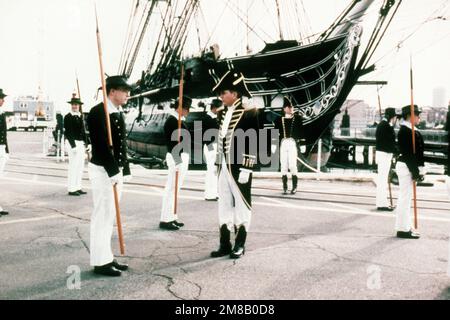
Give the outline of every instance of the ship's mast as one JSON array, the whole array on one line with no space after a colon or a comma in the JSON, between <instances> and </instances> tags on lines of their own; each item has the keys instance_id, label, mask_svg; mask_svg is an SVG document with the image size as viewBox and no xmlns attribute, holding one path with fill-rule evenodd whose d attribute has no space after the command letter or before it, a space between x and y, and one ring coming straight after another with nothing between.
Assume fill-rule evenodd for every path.
<instances>
[{"instance_id":1,"label":"ship's mast","mask_svg":"<svg viewBox=\"0 0 450 320\"><path fill-rule=\"evenodd\" d=\"M281 16L280 5L279 0L276 0L277 14L279 30L279 34L280 40L284 40L283 31L282 33Z\"/></svg>"}]
</instances>

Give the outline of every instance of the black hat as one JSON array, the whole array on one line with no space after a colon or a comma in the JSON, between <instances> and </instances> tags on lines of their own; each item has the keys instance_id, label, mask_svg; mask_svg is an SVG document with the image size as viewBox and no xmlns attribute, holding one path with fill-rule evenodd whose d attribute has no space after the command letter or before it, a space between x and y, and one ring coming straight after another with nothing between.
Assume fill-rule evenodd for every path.
<instances>
[{"instance_id":1,"label":"black hat","mask_svg":"<svg viewBox=\"0 0 450 320\"><path fill-rule=\"evenodd\" d=\"M402 116L405 120L407 117L407 116L411 115L411 105L407 105L402 108ZM414 113L416 116L420 115L421 111L417 105L414 105Z\"/></svg>"},{"instance_id":2,"label":"black hat","mask_svg":"<svg viewBox=\"0 0 450 320\"><path fill-rule=\"evenodd\" d=\"M106 86L107 90L114 89L123 89L131 91L135 87L130 83L129 83L127 78L124 76L116 75L118 76L111 76L107 78L106 79Z\"/></svg>"},{"instance_id":3,"label":"black hat","mask_svg":"<svg viewBox=\"0 0 450 320\"><path fill-rule=\"evenodd\" d=\"M385 110L384 117L389 120L395 117L398 117L399 116L396 112L395 108L386 108Z\"/></svg>"},{"instance_id":4,"label":"black hat","mask_svg":"<svg viewBox=\"0 0 450 320\"><path fill-rule=\"evenodd\" d=\"M2 99L7 96L3 91L4 90L0 88L0 99Z\"/></svg>"},{"instance_id":5,"label":"black hat","mask_svg":"<svg viewBox=\"0 0 450 320\"><path fill-rule=\"evenodd\" d=\"M182 109L184 109L189 110L192 105L192 100L191 98L187 96L183 96L182 104L183 102ZM171 105L172 108L177 109L179 106L179 97L175 102L175 103Z\"/></svg>"},{"instance_id":6,"label":"black hat","mask_svg":"<svg viewBox=\"0 0 450 320\"><path fill-rule=\"evenodd\" d=\"M290 99L286 96L284 96L283 99L283 108L290 106L292 106L292 103Z\"/></svg>"},{"instance_id":7,"label":"black hat","mask_svg":"<svg viewBox=\"0 0 450 320\"><path fill-rule=\"evenodd\" d=\"M70 101L68 101L66 102L72 105L81 105L79 106L83 105L83 101L82 103L79 97L78 99L76 96L76 94L72 94L72 97Z\"/></svg>"},{"instance_id":8,"label":"black hat","mask_svg":"<svg viewBox=\"0 0 450 320\"><path fill-rule=\"evenodd\" d=\"M247 87L245 83L245 78L242 73L235 70L229 70L219 81L216 85L212 90L213 93L218 94L222 91L226 90L230 90L238 92L243 96L251 97L252 96Z\"/></svg>"},{"instance_id":9,"label":"black hat","mask_svg":"<svg viewBox=\"0 0 450 320\"><path fill-rule=\"evenodd\" d=\"M222 100L218 99L213 99L211 102L210 106L212 107L210 108L220 108L223 104Z\"/></svg>"}]
</instances>

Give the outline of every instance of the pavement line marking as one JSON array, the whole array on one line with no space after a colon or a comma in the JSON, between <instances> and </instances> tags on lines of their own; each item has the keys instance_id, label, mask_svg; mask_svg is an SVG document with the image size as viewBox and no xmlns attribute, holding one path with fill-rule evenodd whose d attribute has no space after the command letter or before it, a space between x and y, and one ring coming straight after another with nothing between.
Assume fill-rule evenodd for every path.
<instances>
[{"instance_id":1,"label":"pavement line marking","mask_svg":"<svg viewBox=\"0 0 450 320\"><path fill-rule=\"evenodd\" d=\"M48 185L60 187L67 187L67 184L52 182L45 181L31 180L18 178L6 177L5 177L1 179L3 180L7 180L17 182L21 182L27 184L33 183L34 184L44 185ZM140 191L134 190L129 190L128 191L127 186L123 189L123 193L129 193L133 194L142 195L161 197L163 196L163 193L159 191L157 192ZM198 200L204 200L203 197L192 196L182 195L178 195L178 197L183 199ZM85 189L91 190L92 188L89 186L83 186L84 190Z\"/></svg>"},{"instance_id":2,"label":"pavement line marking","mask_svg":"<svg viewBox=\"0 0 450 320\"><path fill-rule=\"evenodd\" d=\"M271 206L269 207L293 208L306 210L310 210L323 212L325 210L323 208L308 206L302 206L288 203L284 203L281 201L264 197L261 197L274 203L262 202L254 201L253 203L258 205ZM395 215L387 215L381 214L377 212L372 212L365 210L357 210L350 212L347 210L333 209L332 212L348 214L352 214L372 216L390 218L395 218ZM24 179L12 178L8 177L1 180L21 181L27 184L31 183L36 184L46 185L50 185L62 187L66 187L66 184L50 182L36 181L32 181ZM162 197L162 193L155 193L143 191L129 190L125 190L122 192L127 193L142 195ZM419 215L419 219L422 220L435 221L446 222L450 222L450 219L449 219ZM203 197L189 196L183 195L179 195L179 198L185 199L196 200L204 200ZM87 189L92 189L89 187L84 187Z\"/></svg>"},{"instance_id":3,"label":"pavement line marking","mask_svg":"<svg viewBox=\"0 0 450 320\"><path fill-rule=\"evenodd\" d=\"M1 225L11 224L20 223L34 222L37 221L53 219L60 218L67 218L61 215L51 215L49 216L39 217L35 218L21 219L12 220L8 221L1 221L0 224Z\"/></svg>"},{"instance_id":4,"label":"pavement line marking","mask_svg":"<svg viewBox=\"0 0 450 320\"><path fill-rule=\"evenodd\" d=\"M344 205L336 203L330 203L329 201L329 204L333 205L333 206L345 209L350 210L353 212L357 212L361 210L359 209L358 208L346 205Z\"/></svg>"},{"instance_id":5,"label":"pavement line marking","mask_svg":"<svg viewBox=\"0 0 450 320\"><path fill-rule=\"evenodd\" d=\"M390 218L395 218L395 213L394 215L390 214L390 215L364 210L357 210L350 212L347 210L333 209L332 212L342 213L349 214L363 215L379 217ZM255 204L268 206L275 207L294 208L299 209L317 211L322 212L325 210L322 208L290 204L284 204L268 203L264 203L252 202ZM437 221L442 222L449 222L450 224L450 219L434 217L419 215L419 220Z\"/></svg>"}]
</instances>

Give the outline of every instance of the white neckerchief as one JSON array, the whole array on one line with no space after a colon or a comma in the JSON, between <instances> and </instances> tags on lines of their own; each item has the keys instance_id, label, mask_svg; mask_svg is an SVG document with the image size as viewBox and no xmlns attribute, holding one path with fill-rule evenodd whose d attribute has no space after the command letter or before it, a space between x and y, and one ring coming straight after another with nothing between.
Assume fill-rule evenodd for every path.
<instances>
[{"instance_id":1,"label":"white neckerchief","mask_svg":"<svg viewBox=\"0 0 450 320\"><path fill-rule=\"evenodd\" d=\"M212 118L214 119L217 118L217 114L214 113L210 111L208 111L207 114L208 115Z\"/></svg>"},{"instance_id":2,"label":"white neckerchief","mask_svg":"<svg viewBox=\"0 0 450 320\"><path fill-rule=\"evenodd\" d=\"M235 109L235 105L228 107L227 112L224 119L221 130L221 136L224 137L226 136L230 122L231 122L232 116Z\"/></svg>"},{"instance_id":3,"label":"white neckerchief","mask_svg":"<svg viewBox=\"0 0 450 320\"><path fill-rule=\"evenodd\" d=\"M170 109L168 113L170 113L168 114L176 118L177 120L179 116L179 113L173 109ZM181 116L181 120L184 121L185 121L185 117L183 116Z\"/></svg>"},{"instance_id":4,"label":"white neckerchief","mask_svg":"<svg viewBox=\"0 0 450 320\"><path fill-rule=\"evenodd\" d=\"M392 128L393 126L393 125L389 120L384 117L383 117L381 121L386 121Z\"/></svg>"},{"instance_id":5,"label":"white neckerchief","mask_svg":"<svg viewBox=\"0 0 450 320\"><path fill-rule=\"evenodd\" d=\"M118 113L122 112L122 107L120 106L115 106L110 99L107 99L108 110L109 114Z\"/></svg>"},{"instance_id":6,"label":"white neckerchief","mask_svg":"<svg viewBox=\"0 0 450 320\"><path fill-rule=\"evenodd\" d=\"M401 124L399 124L407 127L412 130L411 122L410 121L402 120ZM419 130L416 128L415 126L415 130Z\"/></svg>"},{"instance_id":7,"label":"white neckerchief","mask_svg":"<svg viewBox=\"0 0 450 320\"><path fill-rule=\"evenodd\" d=\"M73 116L77 116L80 117L81 115L81 113L79 112L70 111L70 112Z\"/></svg>"},{"instance_id":8,"label":"white neckerchief","mask_svg":"<svg viewBox=\"0 0 450 320\"><path fill-rule=\"evenodd\" d=\"M4 113L3 109L0 107L0 115Z\"/></svg>"}]
</instances>

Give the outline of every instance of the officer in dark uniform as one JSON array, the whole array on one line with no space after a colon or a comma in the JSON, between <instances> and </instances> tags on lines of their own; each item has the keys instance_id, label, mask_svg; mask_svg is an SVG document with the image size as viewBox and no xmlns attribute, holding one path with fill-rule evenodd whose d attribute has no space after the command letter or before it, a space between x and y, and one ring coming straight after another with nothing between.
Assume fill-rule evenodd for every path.
<instances>
[{"instance_id":1,"label":"officer in dark uniform","mask_svg":"<svg viewBox=\"0 0 450 320\"><path fill-rule=\"evenodd\" d=\"M402 120L398 134L398 141L399 157L396 166L396 170L399 181L399 196L396 211L396 223L395 228L397 232L397 237L401 238L416 239L420 238L420 235L412 229L411 203L413 190L413 181L423 181L424 170L424 141L422 136L419 131L415 128L415 153L414 151L412 139L411 112L411 106L406 106L402 108ZM414 105L415 122L415 126L420 123L420 111L417 105Z\"/></svg>"},{"instance_id":2,"label":"officer in dark uniform","mask_svg":"<svg viewBox=\"0 0 450 320\"><path fill-rule=\"evenodd\" d=\"M122 271L128 270L128 266L115 261L111 248L111 239L115 215L113 185L117 186L118 195L120 200L123 182L131 178L129 163L127 157L126 130L122 107L127 103L132 86L128 83L126 78L119 76L111 76L106 79L106 86L108 106L108 116L110 120L113 149L109 148L106 121L106 117L103 102L92 108L88 116L87 121L92 148L92 157L88 167L92 188L94 207L91 219L90 242L90 261L95 273L110 276L120 276Z\"/></svg>"},{"instance_id":3,"label":"officer in dark uniform","mask_svg":"<svg viewBox=\"0 0 450 320\"><path fill-rule=\"evenodd\" d=\"M378 125L376 131L376 159L378 167L376 205L378 211L393 211L394 209L388 204L388 179L392 161L393 155L396 154L396 138L394 128L397 119L397 115L394 108L386 108L383 119L381 121Z\"/></svg>"},{"instance_id":4,"label":"officer in dark uniform","mask_svg":"<svg viewBox=\"0 0 450 320\"><path fill-rule=\"evenodd\" d=\"M259 130L258 111L256 107L245 106L242 102L243 96L252 97L245 84L244 75L236 70L229 70L213 89L214 94L219 95L224 105L218 112L219 131L217 160L218 170L219 217L220 235L220 246L218 250L211 253L211 257L219 257L227 255L234 259L240 258L245 253L245 244L251 220L251 212L252 208L251 199L252 171L258 162L258 138ZM230 235L233 228L236 234L235 243L233 250L230 240Z\"/></svg>"},{"instance_id":5,"label":"officer in dark uniform","mask_svg":"<svg viewBox=\"0 0 450 320\"><path fill-rule=\"evenodd\" d=\"M179 100L177 100L170 110L164 125L164 135L167 147L166 160L168 171L167 180L162 201L161 214L159 228L167 230L178 230L185 225L179 221L175 209L174 205L175 195L176 173L178 171L178 182L177 193L180 190L188 170L189 160L189 150L182 150L183 140L183 133L187 133L188 130L184 122L185 118L189 113L190 108L192 104L192 99L186 96L183 97L180 140L180 145L178 142L178 119L179 115L176 110L179 104ZM186 147L190 148L190 145Z\"/></svg>"},{"instance_id":6,"label":"officer in dark uniform","mask_svg":"<svg viewBox=\"0 0 450 320\"><path fill-rule=\"evenodd\" d=\"M4 98L7 96L0 87L0 176L2 175L6 164L9 158L9 153L7 137L7 126L6 117L4 112L2 108L4 103ZM8 212L6 211L0 206L0 217L4 215L8 215Z\"/></svg>"},{"instance_id":7,"label":"officer in dark uniform","mask_svg":"<svg viewBox=\"0 0 450 320\"><path fill-rule=\"evenodd\" d=\"M68 194L72 196L77 196L86 194L86 192L82 191L82 177L84 169L86 148L88 147L88 140L85 132L83 116L80 109L83 104L79 98L76 98L76 94L73 94L72 99L68 102L71 106L71 110L64 118L64 135L69 144L68 149L69 160L68 183Z\"/></svg>"},{"instance_id":8,"label":"officer in dark uniform","mask_svg":"<svg viewBox=\"0 0 450 320\"><path fill-rule=\"evenodd\" d=\"M291 194L295 194L297 190L298 179L297 174L297 163L298 153L297 144L302 135L303 119L298 113L295 113L291 102L288 97L284 97L283 102L283 115L275 120L274 125L275 129L277 129L279 133L280 144L280 159L283 189L283 194L287 195L288 185L288 171L290 171L292 176L292 185Z\"/></svg>"}]
</instances>

